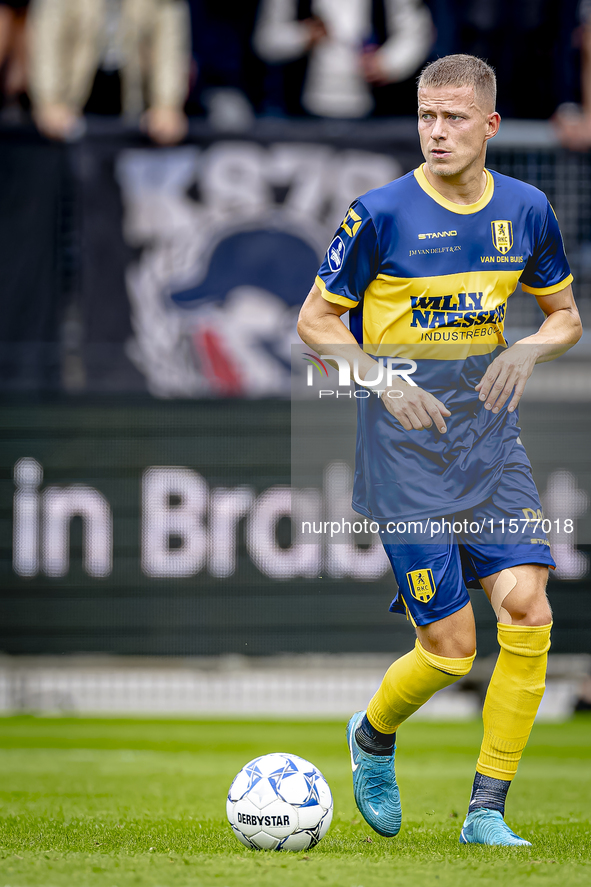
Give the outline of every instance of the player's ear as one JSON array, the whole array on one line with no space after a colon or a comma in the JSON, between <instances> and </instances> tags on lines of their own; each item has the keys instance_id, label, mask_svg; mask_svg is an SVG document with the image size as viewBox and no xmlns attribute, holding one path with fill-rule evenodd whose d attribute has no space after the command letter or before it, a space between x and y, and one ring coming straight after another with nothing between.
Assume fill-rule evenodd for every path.
<instances>
[{"instance_id":1,"label":"player's ear","mask_svg":"<svg viewBox=\"0 0 591 887\"><path fill-rule=\"evenodd\" d=\"M500 115L496 111L487 115L486 129L486 133L485 137L487 140L494 137L498 132L501 120Z\"/></svg>"}]
</instances>

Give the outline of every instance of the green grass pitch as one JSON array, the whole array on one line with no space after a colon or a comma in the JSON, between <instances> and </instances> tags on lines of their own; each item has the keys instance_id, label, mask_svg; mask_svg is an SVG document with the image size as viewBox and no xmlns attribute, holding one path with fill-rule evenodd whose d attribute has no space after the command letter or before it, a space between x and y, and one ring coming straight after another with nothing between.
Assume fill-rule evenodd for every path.
<instances>
[{"instance_id":1,"label":"green grass pitch","mask_svg":"<svg viewBox=\"0 0 591 887\"><path fill-rule=\"evenodd\" d=\"M16 717L0 719L0 887L279 887L377 887L415 885L458 887L473 885L591 885L591 717L580 716L565 724L537 724L508 801L508 823L533 842L532 848L494 848L459 846L458 837L468 798L481 730L480 722L450 724L410 722L399 731L397 761L404 813L402 833L395 839L380 838L362 821L353 802L349 757L344 738L344 724L335 722L138 720ZM231 779L247 760L270 751L289 751L309 759L321 769L332 787L335 805L333 824L323 842L305 853L256 852L241 847L225 819L225 799Z\"/></svg>"}]
</instances>

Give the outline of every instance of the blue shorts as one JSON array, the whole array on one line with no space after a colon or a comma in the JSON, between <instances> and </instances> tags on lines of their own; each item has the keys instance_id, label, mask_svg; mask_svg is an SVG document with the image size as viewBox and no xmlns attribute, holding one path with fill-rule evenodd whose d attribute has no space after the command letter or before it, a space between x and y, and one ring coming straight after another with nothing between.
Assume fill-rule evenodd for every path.
<instances>
[{"instance_id":1,"label":"blue shorts","mask_svg":"<svg viewBox=\"0 0 591 887\"><path fill-rule=\"evenodd\" d=\"M542 530L542 508L525 451L518 443L504 469L498 487L488 499L475 507L440 518L432 518L411 522L406 526L403 521L382 529L382 539L398 584L398 592L390 607L391 612L406 612L416 625L425 625L439 620L463 608L469 601L468 587L481 587L477 579L520 564L538 564L555 567L546 535Z\"/></svg>"}]
</instances>

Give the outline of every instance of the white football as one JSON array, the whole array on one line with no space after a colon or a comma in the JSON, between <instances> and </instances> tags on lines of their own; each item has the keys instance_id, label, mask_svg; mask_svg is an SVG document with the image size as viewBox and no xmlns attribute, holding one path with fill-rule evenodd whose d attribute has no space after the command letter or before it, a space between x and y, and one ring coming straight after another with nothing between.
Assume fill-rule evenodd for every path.
<instances>
[{"instance_id":1,"label":"white football","mask_svg":"<svg viewBox=\"0 0 591 887\"><path fill-rule=\"evenodd\" d=\"M315 846L326 833L332 820L333 802L330 788L319 770L309 762L295 755L282 753L273 753L256 758L245 765L232 782L227 799L227 817L236 837L248 847L257 849L302 851Z\"/></svg>"}]
</instances>

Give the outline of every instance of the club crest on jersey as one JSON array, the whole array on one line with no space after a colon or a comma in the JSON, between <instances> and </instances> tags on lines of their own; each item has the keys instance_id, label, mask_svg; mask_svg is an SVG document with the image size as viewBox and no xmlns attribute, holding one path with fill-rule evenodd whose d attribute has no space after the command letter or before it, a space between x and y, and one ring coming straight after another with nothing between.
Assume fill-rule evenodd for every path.
<instances>
[{"instance_id":1,"label":"club crest on jersey","mask_svg":"<svg viewBox=\"0 0 591 887\"><path fill-rule=\"evenodd\" d=\"M332 271L335 272L340 269L343 261L345 250L344 244L340 236L337 235L333 240L328 249L327 254L329 265Z\"/></svg>"},{"instance_id":2,"label":"club crest on jersey","mask_svg":"<svg viewBox=\"0 0 591 887\"><path fill-rule=\"evenodd\" d=\"M424 603L429 602L436 592L436 587L431 569L423 569L409 572L406 574L412 596L417 600Z\"/></svg>"},{"instance_id":3,"label":"club crest on jersey","mask_svg":"<svg viewBox=\"0 0 591 887\"><path fill-rule=\"evenodd\" d=\"M493 244L497 251L503 254L507 253L513 246L513 235L512 222L507 220L497 220L491 222L492 236Z\"/></svg>"}]
</instances>

